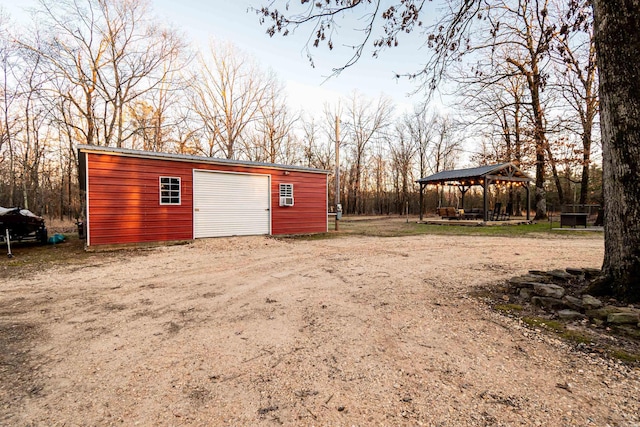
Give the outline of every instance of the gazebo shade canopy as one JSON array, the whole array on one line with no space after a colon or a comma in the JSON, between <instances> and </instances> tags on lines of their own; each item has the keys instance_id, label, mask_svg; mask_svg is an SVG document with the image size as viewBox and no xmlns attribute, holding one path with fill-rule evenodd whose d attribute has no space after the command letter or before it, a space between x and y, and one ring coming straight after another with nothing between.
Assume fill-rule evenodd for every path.
<instances>
[{"instance_id":1,"label":"gazebo shade canopy","mask_svg":"<svg viewBox=\"0 0 640 427\"><path fill-rule=\"evenodd\" d=\"M481 186L483 189L483 212L484 222L488 221L489 203L489 199L487 195L487 190L492 184L505 183L516 183L523 186L526 190L527 209L526 212L527 220L529 220L530 202L530 197L529 183L534 180L528 176L512 163L498 164L464 169L443 171L427 177L422 178L416 181L420 186L420 217L421 221L424 203L424 189L429 185L453 185L458 187L462 194L462 205L464 210L464 194L473 186Z\"/></svg>"},{"instance_id":2,"label":"gazebo shade canopy","mask_svg":"<svg viewBox=\"0 0 640 427\"><path fill-rule=\"evenodd\" d=\"M488 178L492 181L501 180L501 181L522 182L524 183L534 181L528 176L512 163L503 163L472 168L443 171L427 177L422 178L416 181L422 185L433 184L444 184L456 182L466 182L475 181L474 184L481 185L479 181Z\"/></svg>"}]
</instances>

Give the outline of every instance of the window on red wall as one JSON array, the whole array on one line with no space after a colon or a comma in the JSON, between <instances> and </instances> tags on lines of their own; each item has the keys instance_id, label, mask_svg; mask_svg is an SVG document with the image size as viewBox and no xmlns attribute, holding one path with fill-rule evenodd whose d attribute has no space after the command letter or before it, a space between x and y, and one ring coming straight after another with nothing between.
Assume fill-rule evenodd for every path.
<instances>
[{"instance_id":1,"label":"window on red wall","mask_svg":"<svg viewBox=\"0 0 640 427\"><path fill-rule=\"evenodd\" d=\"M181 205L181 182L180 177L165 177L161 176L159 179L160 201L160 205Z\"/></svg>"},{"instance_id":2,"label":"window on red wall","mask_svg":"<svg viewBox=\"0 0 640 427\"><path fill-rule=\"evenodd\" d=\"M281 183L279 186L279 193L280 201L279 206L294 206L293 188L293 184L289 184Z\"/></svg>"}]
</instances>

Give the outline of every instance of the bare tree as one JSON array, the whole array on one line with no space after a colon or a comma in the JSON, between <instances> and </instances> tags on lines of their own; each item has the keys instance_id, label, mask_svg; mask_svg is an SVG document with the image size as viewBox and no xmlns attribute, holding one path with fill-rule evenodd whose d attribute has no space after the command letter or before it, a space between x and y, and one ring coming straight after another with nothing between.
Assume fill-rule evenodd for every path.
<instances>
[{"instance_id":1,"label":"bare tree","mask_svg":"<svg viewBox=\"0 0 640 427\"><path fill-rule=\"evenodd\" d=\"M640 33L636 30L640 25L640 0L591 0L594 17L594 32L600 84L600 112L603 146L603 174L604 194L607 205L605 212L605 259L603 265L603 287L629 301L640 301L640 286L637 279L640 275L640 261L636 248L640 247L640 176L636 166L640 164L639 133L634 130L640 128L640 82L637 78L637 63L628 59L636 57L640 47ZM371 37L376 19L380 17L382 36L374 39L374 46L394 46L398 39L398 35L410 32L419 27L422 9L426 2L419 0L408 0L384 9L380 0L368 2L344 0L329 3L315 2L302 15L287 10L283 13L273 6L275 1L257 11L264 21L270 20L269 34L281 33L287 34L292 27L304 24L315 26L311 40L318 46L322 40L332 47L335 42L330 31L327 38L327 28L333 28L335 18L345 9L358 9L367 23L360 40L354 44L359 47L364 46ZM415 75L425 75L425 85L430 88L436 85L451 61L458 60L460 48L466 46L470 29L483 5L495 3L488 0L451 0L447 20L432 33L426 35L427 44L434 48L434 54ZM575 0L568 3L575 10L582 6L582 1ZM346 65L352 65L358 58L358 52L354 59ZM536 72L530 76L535 81Z\"/></svg>"},{"instance_id":2,"label":"bare tree","mask_svg":"<svg viewBox=\"0 0 640 427\"><path fill-rule=\"evenodd\" d=\"M527 83L523 75L517 74L512 74L495 81L489 77L488 81L481 76L476 76L463 80L466 84L460 87L459 93L462 97L465 108L466 125L469 133L482 140L481 150L471 156L472 163L485 165L496 163L511 162L520 168L529 169L536 165L534 138L535 134L531 111L528 107L531 103L528 94ZM517 211L521 211L522 201L519 194L510 187L508 205Z\"/></svg>"},{"instance_id":3,"label":"bare tree","mask_svg":"<svg viewBox=\"0 0 640 427\"><path fill-rule=\"evenodd\" d=\"M434 127L437 121L437 116L434 114L430 114L426 108L415 106L411 114L405 114L402 120L407 133L410 135L412 145L416 147L418 158L418 173L420 177L425 177L427 173L427 165L430 146L433 142L434 134Z\"/></svg>"},{"instance_id":4,"label":"bare tree","mask_svg":"<svg viewBox=\"0 0 640 427\"><path fill-rule=\"evenodd\" d=\"M211 156L219 154L229 159L237 158L237 150L250 126L261 118L261 110L275 82L272 76L264 74L255 63L231 44L216 43L211 41L208 56L200 55L199 62L198 77L194 78L192 106L200 121L201 128L208 145L204 153Z\"/></svg>"},{"instance_id":5,"label":"bare tree","mask_svg":"<svg viewBox=\"0 0 640 427\"><path fill-rule=\"evenodd\" d=\"M599 103L597 81L598 83L595 42L593 35L593 24L592 17L584 4L579 11L580 19L565 20L559 35L556 50L560 60L560 90L565 101L577 113L579 126L577 131L580 135L582 144L581 181L579 204L586 204L589 186L592 147L594 138L594 126L598 112Z\"/></svg>"},{"instance_id":6,"label":"bare tree","mask_svg":"<svg viewBox=\"0 0 640 427\"><path fill-rule=\"evenodd\" d=\"M20 122L13 112L17 105L18 94L16 73L20 74L22 70L16 65L17 55L17 48L11 41L12 37L8 30L10 23L8 16L0 9L0 58L2 70L2 125L0 131L0 163L3 173L3 187L1 194L3 202L11 206L15 205L16 183L16 160L14 139L20 128Z\"/></svg>"},{"instance_id":7,"label":"bare tree","mask_svg":"<svg viewBox=\"0 0 640 427\"><path fill-rule=\"evenodd\" d=\"M367 23L352 59L344 66L350 66L359 58L369 38L373 37L374 55L384 48L398 45L400 34L420 29L426 37L428 46L433 48L435 52L422 70L411 76L424 78L426 88L433 88L448 65L463 55L488 58L476 67L477 71L493 75L492 69L495 64L504 62L511 65L510 74L518 73L525 77L530 95L530 107L534 118L536 149L536 218L546 218L545 175L545 156L547 152L546 123L541 96L545 83L545 74L543 70L546 65L550 44L556 30L547 6L548 0L532 2L525 0L495 0L490 2L480 1L449 1L450 9L434 27L424 30L419 17L425 5L425 1L406 1L383 8L380 1L364 2L339 1L334 4L317 3L303 11L289 12L285 15L274 9L266 7L258 11L262 18L271 20L273 24L268 30L269 34L281 33L286 34L289 27L309 23L315 24L313 44L326 43L332 48L336 19L344 10L358 8L363 11L363 20ZM377 18L382 20L382 31L378 33L373 29ZM469 34L473 28L473 35Z\"/></svg>"},{"instance_id":8,"label":"bare tree","mask_svg":"<svg viewBox=\"0 0 640 427\"><path fill-rule=\"evenodd\" d=\"M249 155L249 160L266 161L272 163L296 163L296 150L293 128L298 118L290 113L287 104L283 86L277 82L273 76L272 83L267 89L263 101L259 106L259 118L256 122L255 128L256 136L245 144L248 153L251 148L259 152L255 158Z\"/></svg>"},{"instance_id":9,"label":"bare tree","mask_svg":"<svg viewBox=\"0 0 640 427\"><path fill-rule=\"evenodd\" d=\"M22 177L22 206L29 210L30 201L36 201L39 182L38 174L45 151L45 146L47 139L42 137L42 133L47 132L47 110L48 106L42 103L44 97L41 96L45 79L41 72L40 65L40 57L36 55L28 55L24 69L24 74L18 84L18 89L21 93L21 99L24 127L18 136L19 146L21 153L20 158Z\"/></svg>"},{"instance_id":10,"label":"bare tree","mask_svg":"<svg viewBox=\"0 0 640 427\"><path fill-rule=\"evenodd\" d=\"M405 113L402 119L405 128L416 151L418 167L417 173L419 178L427 176L428 164L428 158L435 134L435 127L437 119L436 114L430 114L424 106L414 106L412 113ZM420 190L419 201L419 206L424 208L424 194ZM419 212L421 219L424 212Z\"/></svg>"},{"instance_id":11,"label":"bare tree","mask_svg":"<svg viewBox=\"0 0 640 427\"><path fill-rule=\"evenodd\" d=\"M2 30L1 55L3 76L2 87L2 100L3 110L0 152L3 161L8 153L8 159L3 178L8 184L8 191L2 191L6 202L11 205L19 205L26 208L40 208L39 197L40 172L48 139L42 135L47 132L48 114L48 106L43 95L46 78L42 73L40 57L25 51L21 51L18 45L10 40L13 36ZM7 146L7 153L2 150L2 146Z\"/></svg>"},{"instance_id":12,"label":"bare tree","mask_svg":"<svg viewBox=\"0 0 640 427\"><path fill-rule=\"evenodd\" d=\"M353 209L353 213L363 213L363 208L361 193L361 186L366 158L366 151L371 141L376 137L389 125L393 108L388 98L380 96L375 103L357 93L353 93L347 104L345 115L345 119L348 125L345 135L348 139L353 163L351 171L350 187L349 192L350 205Z\"/></svg>"},{"instance_id":13,"label":"bare tree","mask_svg":"<svg viewBox=\"0 0 640 427\"><path fill-rule=\"evenodd\" d=\"M524 147L529 141L527 134L534 134L529 130L533 127L527 107L529 100L527 96L526 82L523 76L516 74L507 76L496 81L486 81L481 78L466 78L462 80L458 92L465 107L465 124L471 133L480 137L493 145L490 152L485 151L475 159L477 163L512 162L521 167L528 167L535 164L535 159L530 160L525 156L528 150Z\"/></svg>"},{"instance_id":14,"label":"bare tree","mask_svg":"<svg viewBox=\"0 0 640 427\"><path fill-rule=\"evenodd\" d=\"M322 125L316 121L315 117L311 116L302 115L300 123L302 134L303 164L308 167L314 167L322 169L331 169L334 164L334 150L335 142L330 135L328 138L322 138Z\"/></svg>"},{"instance_id":15,"label":"bare tree","mask_svg":"<svg viewBox=\"0 0 640 427\"><path fill-rule=\"evenodd\" d=\"M388 214L392 212L391 200L389 192L392 187L392 179L390 174L391 168L391 163L387 141L389 136L383 134L372 143L371 155L366 160L366 165L363 171L364 178L361 181L361 213Z\"/></svg>"},{"instance_id":16,"label":"bare tree","mask_svg":"<svg viewBox=\"0 0 640 427\"><path fill-rule=\"evenodd\" d=\"M7 158L10 165L3 165L3 180L9 183L10 191L2 191L12 203L61 214L78 212L76 144L83 143L124 146L133 144L132 137L140 131L129 117L134 105L148 103L156 108L155 100L178 88L173 77L182 63L180 52L184 45L176 35L150 19L147 4L141 0L65 0L58 2L42 0L34 14L34 27L18 36L3 37L3 41L12 40L10 56L3 56L4 83L2 133L10 129ZM156 130L164 118L154 112ZM0 156L6 155L4 147L0 145Z\"/></svg>"},{"instance_id":17,"label":"bare tree","mask_svg":"<svg viewBox=\"0 0 640 427\"><path fill-rule=\"evenodd\" d=\"M193 155L202 154L199 149L200 139L200 129L193 123L197 123L197 119L191 116L195 114L191 111L190 107L178 104L178 108L176 108L174 112L175 116L173 120L173 135L174 151L180 154L189 154Z\"/></svg>"},{"instance_id":18,"label":"bare tree","mask_svg":"<svg viewBox=\"0 0 640 427\"><path fill-rule=\"evenodd\" d=\"M550 61L549 53L554 36L557 32L556 24L549 11L549 0L532 2L525 0L495 0L490 6L482 7L479 12L482 17L478 30L474 32L475 41L469 41L461 54L486 56L486 61L479 60L474 70L482 84L487 86L518 75L523 78L528 94L528 103L521 106L527 106L533 122L533 138L535 145L536 190L535 197L536 219L546 218L545 172L547 156L551 163L560 199L563 198L551 152L547 135L547 119L545 113L543 94L546 86Z\"/></svg>"},{"instance_id":19,"label":"bare tree","mask_svg":"<svg viewBox=\"0 0 640 427\"><path fill-rule=\"evenodd\" d=\"M448 116L438 116L434 128L434 137L427 163L427 168L434 174L444 170L456 168L455 167L461 147L460 140L455 137L455 124Z\"/></svg>"},{"instance_id":20,"label":"bare tree","mask_svg":"<svg viewBox=\"0 0 640 427\"><path fill-rule=\"evenodd\" d=\"M65 80L68 91L58 94L67 99L84 121L82 128L83 142L90 144L123 146L134 134L136 130L128 129L125 115L134 102L155 90L183 65L180 56L184 44L174 32L149 19L150 14L145 0L87 0L83 2L71 0L56 1L40 0L40 7L36 16L41 29L33 39L22 41L22 46L37 53L46 61L53 79Z\"/></svg>"},{"instance_id":21,"label":"bare tree","mask_svg":"<svg viewBox=\"0 0 640 427\"><path fill-rule=\"evenodd\" d=\"M418 140L414 139L409 131L407 124L402 122L395 127L392 137L388 141L392 161L391 166L394 190L396 195L396 212L402 213L405 204L409 203L412 178L412 173L414 157L418 149Z\"/></svg>"},{"instance_id":22,"label":"bare tree","mask_svg":"<svg viewBox=\"0 0 640 427\"><path fill-rule=\"evenodd\" d=\"M149 151L180 151L183 147L177 134L180 124L185 122L187 111L186 104L183 100L188 83L179 72L173 72L163 77L163 81L159 83L155 90L149 92L143 97L134 101L128 108L127 120L133 133L131 146L142 148Z\"/></svg>"}]
</instances>

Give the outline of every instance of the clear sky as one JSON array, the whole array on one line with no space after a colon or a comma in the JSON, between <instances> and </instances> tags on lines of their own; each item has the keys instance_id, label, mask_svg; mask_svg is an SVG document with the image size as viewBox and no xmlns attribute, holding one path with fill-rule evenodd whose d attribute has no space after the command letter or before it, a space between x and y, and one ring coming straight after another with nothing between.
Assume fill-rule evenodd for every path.
<instances>
[{"instance_id":1,"label":"clear sky","mask_svg":"<svg viewBox=\"0 0 640 427\"><path fill-rule=\"evenodd\" d=\"M373 98L383 93L391 97L399 110L409 110L412 104L423 100L420 96L406 96L416 88L413 82L394 78L395 73L412 72L420 66L419 55L423 52L419 48L419 40L414 37L408 38L400 47L385 51L378 59L371 58L371 50L367 51L356 65L346 70L338 76L327 79L332 73L332 69L343 65L350 53L348 49L342 49L342 53L323 48L312 48L316 69L310 66L305 54L305 45L312 27L301 27L295 34L285 37L277 36L270 38L265 32L267 26L260 26L257 15L248 9L252 6L258 8L270 0L150 0L151 8L161 21L171 25L183 33L192 45L206 49L210 38L230 41L255 58L266 69L271 68L286 86L289 103L294 110L301 108L312 113L320 113L325 102L333 103L341 96L348 97L354 90ZM17 22L27 17L20 9L34 7L36 0L0 0L0 4ZM344 27L337 29L342 36L339 43L355 42L348 32L353 29ZM359 25L354 16L354 25Z\"/></svg>"},{"instance_id":2,"label":"clear sky","mask_svg":"<svg viewBox=\"0 0 640 427\"><path fill-rule=\"evenodd\" d=\"M327 79L332 73L332 69L343 65L347 57L335 51L330 52L325 48L312 49L316 68L311 68L305 53L305 45L312 27L301 27L292 35L282 37L278 35L271 38L266 34L266 26L259 26L258 17L250 8L266 4L268 0L153 0L152 5L162 21L171 22L189 36L193 43L200 43L204 48L211 37L231 41L244 51L256 57L263 66L272 68L287 87L291 107L320 110L324 101L331 101L342 95L347 97L354 89L370 97L376 97L383 93L393 98L399 109L408 109L413 102L421 101L419 97L410 98L406 95L414 89L413 83L394 78L394 72L413 72L417 66L415 45L412 53L407 54L408 49L385 52L381 58L373 59L370 52L355 66L346 70L338 76Z\"/></svg>"}]
</instances>

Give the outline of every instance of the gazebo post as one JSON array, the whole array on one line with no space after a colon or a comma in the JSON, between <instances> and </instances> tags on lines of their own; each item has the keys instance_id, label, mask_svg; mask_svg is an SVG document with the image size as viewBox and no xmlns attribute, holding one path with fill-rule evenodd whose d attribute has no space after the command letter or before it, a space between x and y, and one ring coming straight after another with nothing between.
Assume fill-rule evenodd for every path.
<instances>
[{"instance_id":1,"label":"gazebo post","mask_svg":"<svg viewBox=\"0 0 640 427\"><path fill-rule=\"evenodd\" d=\"M466 191L462 189L460 189L461 193L461 209L464 210L464 203L465 195Z\"/></svg>"},{"instance_id":2,"label":"gazebo post","mask_svg":"<svg viewBox=\"0 0 640 427\"><path fill-rule=\"evenodd\" d=\"M487 189L489 184L489 180L486 175L483 178L483 185L482 183L483 189L483 218L484 222L488 222L488 202Z\"/></svg>"},{"instance_id":3,"label":"gazebo post","mask_svg":"<svg viewBox=\"0 0 640 427\"><path fill-rule=\"evenodd\" d=\"M419 216L419 220L422 221L423 219L423 210L424 196L423 192L426 185L421 182L420 184L419 203L419 210L420 208Z\"/></svg>"},{"instance_id":4,"label":"gazebo post","mask_svg":"<svg viewBox=\"0 0 640 427\"><path fill-rule=\"evenodd\" d=\"M470 186L466 187L466 189L464 185L461 185L458 187L461 193L461 209L465 210L464 209L465 207L464 203L465 197L466 192L470 189Z\"/></svg>"},{"instance_id":5,"label":"gazebo post","mask_svg":"<svg viewBox=\"0 0 640 427\"><path fill-rule=\"evenodd\" d=\"M530 185L528 181L527 180L526 187L527 201L527 205L526 218L528 222L530 219Z\"/></svg>"}]
</instances>

